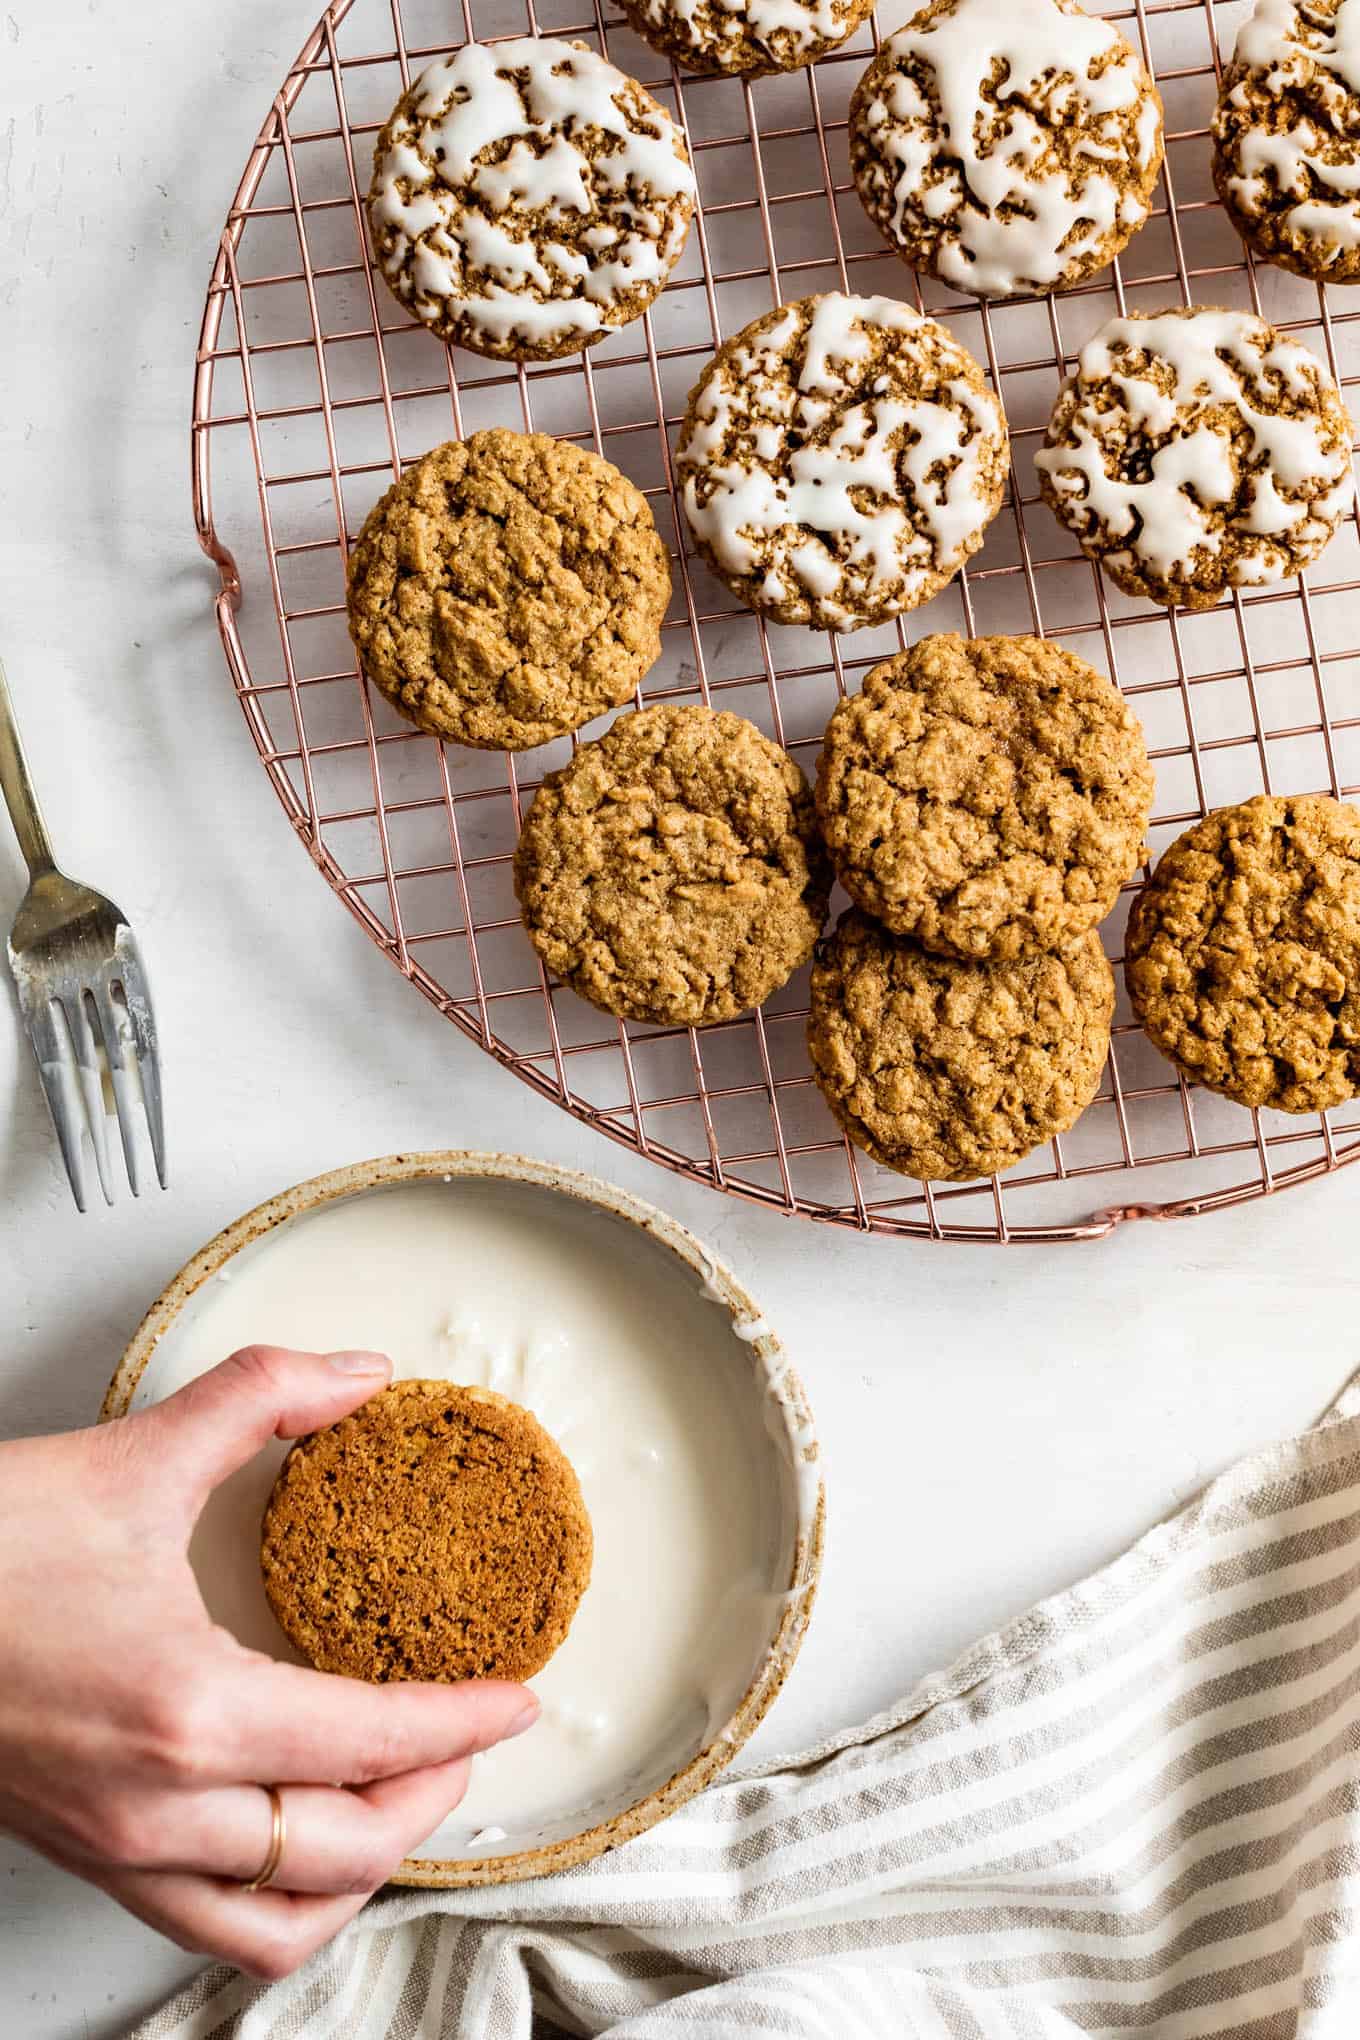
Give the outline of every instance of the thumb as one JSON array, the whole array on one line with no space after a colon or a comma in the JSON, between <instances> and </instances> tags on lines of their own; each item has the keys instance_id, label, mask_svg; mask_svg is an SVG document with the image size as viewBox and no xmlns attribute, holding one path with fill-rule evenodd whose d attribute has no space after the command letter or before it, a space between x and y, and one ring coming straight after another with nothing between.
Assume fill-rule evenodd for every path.
<instances>
[{"instance_id":1,"label":"thumb","mask_svg":"<svg viewBox=\"0 0 1360 2040\"><path fill-rule=\"evenodd\" d=\"M318 1354L256 1344L239 1350L156 1406L122 1421L142 1433L137 1442L153 1454L168 1478L185 1489L195 1513L212 1490L274 1438L294 1438L340 1420L389 1383L393 1366L385 1355L363 1351Z\"/></svg>"}]
</instances>

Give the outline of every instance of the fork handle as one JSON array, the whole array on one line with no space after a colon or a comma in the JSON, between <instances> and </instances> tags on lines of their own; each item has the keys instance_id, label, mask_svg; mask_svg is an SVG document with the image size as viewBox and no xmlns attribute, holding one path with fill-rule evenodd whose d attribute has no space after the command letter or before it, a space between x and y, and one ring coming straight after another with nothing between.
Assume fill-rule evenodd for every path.
<instances>
[{"instance_id":1,"label":"fork handle","mask_svg":"<svg viewBox=\"0 0 1360 2040\"><path fill-rule=\"evenodd\" d=\"M20 848L33 878L55 869L52 848L20 738L14 708L3 665L0 660L0 784Z\"/></svg>"}]
</instances>

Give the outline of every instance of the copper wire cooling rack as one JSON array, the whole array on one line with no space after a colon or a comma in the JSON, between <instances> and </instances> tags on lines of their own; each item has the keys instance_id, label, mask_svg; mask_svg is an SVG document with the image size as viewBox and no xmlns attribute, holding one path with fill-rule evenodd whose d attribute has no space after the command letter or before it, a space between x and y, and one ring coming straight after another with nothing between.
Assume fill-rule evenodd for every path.
<instances>
[{"instance_id":1,"label":"copper wire cooling rack","mask_svg":"<svg viewBox=\"0 0 1360 2040\"><path fill-rule=\"evenodd\" d=\"M335 0L309 37L268 111L224 227L206 298L194 389L193 486L199 536L222 576L215 609L250 734L291 823L330 885L384 953L453 1023L534 1088L605 1134L696 1180L784 1211L896 1235L1005 1241L1093 1238L1130 1216L1171 1216L1234 1204L1322 1174L1360 1156L1360 1109L1311 1118L1251 1113L1181 1084L1120 1008L1102 1092L1075 1128L996 1182L925 1187L879 1169L844 1141L813 1084L804 1046L805 973L755 1015L699 1033L614 1024L544 977L516 919L509 864L524 804L567 743L518 757L470 752L416 733L361 682L343 620L345 554L369 507L404 465L438 441L494 423L570 436L603 452L643 487L674 553L675 598L645 699L701 698L748 715L810 768L834 701L883 655L929 630L1034 631L1056 638L1111 673L1142 717L1159 776L1152 851L1209 808L1256 793L1360 790L1360 537L1353 514L1306 581L1234 596L1207 614L1168 614L1120 596L1078 554L1038 499L1032 460L1063 369L1088 333L1116 309L1210 302L1255 307L1314 347L1347 389L1360 382L1360 292L1328 292L1249 262L1212 192L1207 134L1219 70L1244 9L1180 0L1113 10L1158 77L1167 111L1167 163L1156 213L1113 271L1064 296L983 307L917 279L880 245L849 183L845 109L879 33L872 28L810 70L754 82L684 75L586 0L462 1ZM764 625L739 608L687 549L669 458L688 390L720 339L778 301L835 287L905 297L945 320L988 368L1012 423L1014 465L1007 502L971 568L902 628L843 637ZM652 313L583 356L524 370L447 351L397 305L371 267L362 209L375 133L412 74L455 43L531 31L586 39L646 85L686 126L703 201L682 262ZM1117 960L1124 911L1105 930Z\"/></svg>"}]
</instances>

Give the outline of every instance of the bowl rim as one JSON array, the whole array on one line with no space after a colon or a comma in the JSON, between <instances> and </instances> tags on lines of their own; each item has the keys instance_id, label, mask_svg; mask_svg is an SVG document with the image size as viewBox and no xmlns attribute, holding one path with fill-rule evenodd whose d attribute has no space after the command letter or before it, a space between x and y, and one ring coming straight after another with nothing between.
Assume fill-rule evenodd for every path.
<instances>
[{"instance_id":1,"label":"bowl rim","mask_svg":"<svg viewBox=\"0 0 1360 2040\"><path fill-rule=\"evenodd\" d=\"M274 1194L218 1232L172 1276L141 1321L118 1363L99 1411L100 1424L128 1415L135 1392L158 1346L191 1298L234 1256L280 1226L333 1203L400 1184L461 1179L518 1182L603 1210L657 1241L697 1279L702 1293L727 1311L736 1341L745 1347L780 1419L792 1462L816 1469L815 1479L795 1482L796 1521L792 1570L765 1656L732 1716L685 1765L641 1799L580 1834L496 1858L406 1858L388 1882L411 1887L462 1888L506 1883L575 1867L648 1830L693 1797L727 1767L764 1718L789 1674L807 1629L821 1574L826 1510L818 1443L804 1386L759 1307L729 1269L682 1224L657 1207L593 1175L515 1153L453 1149L395 1153L331 1169Z\"/></svg>"}]
</instances>

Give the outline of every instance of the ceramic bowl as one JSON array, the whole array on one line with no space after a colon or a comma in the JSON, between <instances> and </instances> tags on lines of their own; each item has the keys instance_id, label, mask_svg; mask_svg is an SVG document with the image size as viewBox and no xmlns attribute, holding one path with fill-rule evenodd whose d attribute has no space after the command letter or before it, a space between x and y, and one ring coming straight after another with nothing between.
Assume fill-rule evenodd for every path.
<instances>
[{"instance_id":1,"label":"ceramic bowl","mask_svg":"<svg viewBox=\"0 0 1360 2040\"><path fill-rule=\"evenodd\" d=\"M335 1208L395 1195L420 1197L417 1216L472 1226L485 1260L487 1223L568 1255L566 1266L607 1270L607 1294L632 1310L631 1282L646 1306L698 1327L709 1348L709 1312L717 1326L716 1360L729 1415L749 1459L740 1472L766 1496L769 1521L762 1533L764 1591L743 1601L735 1654L728 1609L722 1659L712 1664L711 1702L703 1716L676 1720L638 1763L637 1753L580 1806L496 1835L497 1853L472 1852L468 1836L453 1855L444 1829L403 1865L395 1881L412 1885L456 1886L505 1882L578 1864L652 1827L717 1777L760 1723L790 1670L808 1623L821 1563L824 1508L817 1445L805 1394L769 1324L739 1283L687 1230L663 1213L600 1180L519 1156L451 1151L387 1157L342 1168L282 1192L236 1221L193 1256L150 1309L123 1357L105 1399L100 1420L112 1421L165 1395L212 1361L192 1351L194 1327L256 1256L299 1251L289 1243ZM212 1613L247 1642L285 1658L292 1654L264 1601L258 1566L258 1516L285 1449L274 1444L213 1497L190 1551ZM398 1372L467 1374L422 1360ZM703 1627L704 1650L716 1653L722 1621ZM452 1204L426 1208L424 1199L443 1197ZM261 1325L249 1337L281 1336Z\"/></svg>"}]
</instances>

